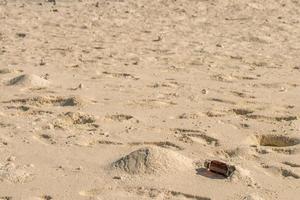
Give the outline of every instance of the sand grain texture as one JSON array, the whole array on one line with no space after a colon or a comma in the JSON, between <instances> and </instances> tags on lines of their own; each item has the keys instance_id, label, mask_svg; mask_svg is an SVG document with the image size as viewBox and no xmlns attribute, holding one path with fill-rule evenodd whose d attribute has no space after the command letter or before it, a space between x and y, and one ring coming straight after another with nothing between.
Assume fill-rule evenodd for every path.
<instances>
[{"instance_id":1,"label":"sand grain texture","mask_svg":"<svg viewBox=\"0 0 300 200\"><path fill-rule=\"evenodd\" d=\"M22 199L59 200L167 199L174 200L268 200L278 199L299 200L300 192L300 57L300 2L295 0L118 0L0 0L0 199L18 200ZM205 169L202 163L207 159L224 161L236 166L236 170L232 177L226 179Z\"/></svg>"}]
</instances>

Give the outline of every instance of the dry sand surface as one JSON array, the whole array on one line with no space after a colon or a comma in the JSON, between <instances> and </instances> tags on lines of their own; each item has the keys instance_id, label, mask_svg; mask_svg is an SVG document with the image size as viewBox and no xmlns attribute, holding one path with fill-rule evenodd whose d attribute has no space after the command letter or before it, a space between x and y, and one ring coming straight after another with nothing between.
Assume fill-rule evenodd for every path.
<instances>
[{"instance_id":1,"label":"dry sand surface","mask_svg":"<svg viewBox=\"0 0 300 200\"><path fill-rule=\"evenodd\" d=\"M72 0L32 0L0 0L0 200L140 200L144 199L175 200L300 200L300 1L293 0ZM229 179L203 169L205 159L215 159L235 165L236 171Z\"/></svg>"}]
</instances>

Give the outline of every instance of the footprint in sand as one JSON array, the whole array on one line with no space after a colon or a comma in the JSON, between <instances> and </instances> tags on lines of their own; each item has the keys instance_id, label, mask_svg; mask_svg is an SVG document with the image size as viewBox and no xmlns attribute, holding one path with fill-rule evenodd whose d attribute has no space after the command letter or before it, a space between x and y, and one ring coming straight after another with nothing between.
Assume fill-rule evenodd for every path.
<instances>
[{"instance_id":1,"label":"footprint in sand","mask_svg":"<svg viewBox=\"0 0 300 200\"><path fill-rule=\"evenodd\" d=\"M259 145L262 146L280 147L287 147L296 145L300 144L300 138L296 137L286 136L287 135L271 134L265 134L261 135L257 135L256 138Z\"/></svg>"},{"instance_id":2,"label":"footprint in sand","mask_svg":"<svg viewBox=\"0 0 300 200\"><path fill-rule=\"evenodd\" d=\"M250 139L249 143L251 143L251 146L254 147L257 152L263 154L269 153L272 151L279 153L291 155L300 152L300 150L298 146L300 144L300 140L298 137L294 136L290 136L278 134L264 134L260 135L256 135L255 137L250 137Z\"/></svg>"}]
</instances>

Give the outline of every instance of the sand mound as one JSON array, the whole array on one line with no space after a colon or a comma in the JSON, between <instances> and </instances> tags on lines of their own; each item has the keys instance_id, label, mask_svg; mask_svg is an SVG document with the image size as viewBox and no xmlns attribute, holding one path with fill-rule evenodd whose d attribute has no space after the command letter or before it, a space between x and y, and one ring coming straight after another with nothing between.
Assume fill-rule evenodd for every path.
<instances>
[{"instance_id":1,"label":"sand mound","mask_svg":"<svg viewBox=\"0 0 300 200\"><path fill-rule=\"evenodd\" d=\"M184 171L193 168L193 165L191 160L178 153L174 151L161 148L157 147L144 147L132 152L116 161L112 163L112 167L126 172L130 174L151 174L159 172L174 170L179 171Z\"/></svg>"},{"instance_id":2,"label":"sand mound","mask_svg":"<svg viewBox=\"0 0 300 200\"><path fill-rule=\"evenodd\" d=\"M264 146L265 146L284 147L297 145L298 144L300 143L300 139L282 135L274 135L268 134L266 135L260 135L256 137L259 144L259 145Z\"/></svg>"},{"instance_id":3,"label":"sand mound","mask_svg":"<svg viewBox=\"0 0 300 200\"><path fill-rule=\"evenodd\" d=\"M36 75L32 74L24 74L19 76L18 76L8 81L8 85L26 86L43 87L45 87L49 85L49 81Z\"/></svg>"}]
</instances>

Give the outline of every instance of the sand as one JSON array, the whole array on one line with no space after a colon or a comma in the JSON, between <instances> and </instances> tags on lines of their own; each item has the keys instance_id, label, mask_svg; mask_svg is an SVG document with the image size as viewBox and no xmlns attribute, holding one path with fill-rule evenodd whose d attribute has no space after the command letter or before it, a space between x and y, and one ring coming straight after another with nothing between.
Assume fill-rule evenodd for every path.
<instances>
[{"instance_id":1,"label":"sand","mask_svg":"<svg viewBox=\"0 0 300 200\"><path fill-rule=\"evenodd\" d=\"M142 199L199 200L298 200L300 195L300 30L300 2L296 0L235 0L81 0L69 1L65 0L0 0L0 199L11 200L138 200ZM203 165L206 159L223 161L235 166L236 170L229 179L207 171Z\"/></svg>"},{"instance_id":2,"label":"sand","mask_svg":"<svg viewBox=\"0 0 300 200\"><path fill-rule=\"evenodd\" d=\"M193 170L192 161L178 153L171 150L167 150L159 147L145 147L136 150L121 158L115 161L111 164L111 168L124 172L131 174L143 175L144 174L157 174L161 173L162 176L167 173L177 173L181 171Z\"/></svg>"}]
</instances>

